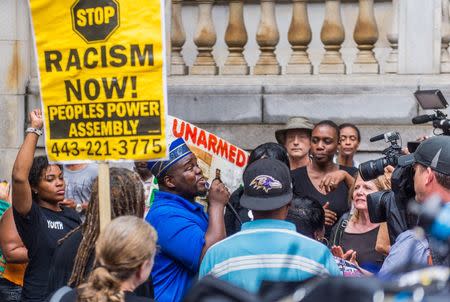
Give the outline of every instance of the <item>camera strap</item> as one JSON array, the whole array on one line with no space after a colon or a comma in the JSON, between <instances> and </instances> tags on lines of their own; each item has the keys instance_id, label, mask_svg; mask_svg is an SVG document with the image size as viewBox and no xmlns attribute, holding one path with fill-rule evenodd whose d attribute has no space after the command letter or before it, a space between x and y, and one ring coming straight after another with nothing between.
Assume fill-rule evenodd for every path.
<instances>
[{"instance_id":1,"label":"camera strap","mask_svg":"<svg viewBox=\"0 0 450 302\"><path fill-rule=\"evenodd\" d=\"M332 239L330 243L332 244L330 245L336 245L336 246L340 245L341 239L345 230L345 229L348 224L350 217L350 212L345 212L341 217L338 222L337 228L335 234Z\"/></svg>"}]
</instances>

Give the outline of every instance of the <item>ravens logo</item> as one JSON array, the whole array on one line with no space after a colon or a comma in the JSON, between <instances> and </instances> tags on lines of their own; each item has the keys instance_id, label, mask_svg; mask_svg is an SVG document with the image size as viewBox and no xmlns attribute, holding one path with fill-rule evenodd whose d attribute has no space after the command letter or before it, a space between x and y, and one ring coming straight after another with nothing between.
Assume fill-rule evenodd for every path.
<instances>
[{"instance_id":1,"label":"ravens logo","mask_svg":"<svg viewBox=\"0 0 450 302\"><path fill-rule=\"evenodd\" d=\"M259 175L252 180L250 184L253 188L257 190L261 189L265 191L267 193L272 189L277 189L282 188L282 184L271 176L265 175Z\"/></svg>"}]
</instances>

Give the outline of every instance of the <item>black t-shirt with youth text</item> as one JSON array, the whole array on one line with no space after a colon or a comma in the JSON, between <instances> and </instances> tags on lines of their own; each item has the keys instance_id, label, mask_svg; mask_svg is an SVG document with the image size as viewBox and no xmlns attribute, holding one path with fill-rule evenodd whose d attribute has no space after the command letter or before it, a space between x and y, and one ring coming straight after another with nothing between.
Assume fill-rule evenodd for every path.
<instances>
[{"instance_id":1,"label":"black t-shirt with youth text","mask_svg":"<svg viewBox=\"0 0 450 302\"><path fill-rule=\"evenodd\" d=\"M54 250L57 244L57 241L66 235L70 231L77 227L81 222L77 212L69 208L61 207L61 211L53 211L49 209L41 207L33 202L30 210L28 214L24 216L20 215L16 210L13 211L15 223L19 234L24 244L28 251L29 262L25 272L21 301L43 301L45 300L49 269Z\"/></svg>"}]
</instances>

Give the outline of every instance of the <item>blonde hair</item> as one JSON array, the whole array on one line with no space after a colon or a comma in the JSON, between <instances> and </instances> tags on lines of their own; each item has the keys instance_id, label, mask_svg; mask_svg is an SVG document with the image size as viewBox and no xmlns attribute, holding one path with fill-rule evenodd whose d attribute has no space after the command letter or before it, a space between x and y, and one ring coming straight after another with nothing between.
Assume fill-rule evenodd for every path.
<instances>
[{"instance_id":1,"label":"blonde hair","mask_svg":"<svg viewBox=\"0 0 450 302\"><path fill-rule=\"evenodd\" d=\"M375 185L378 191L389 190L391 189L391 173L384 173L386 174L380 176L375 179L371 180ZM353 194L355 190L355 185L358 178L359 177L361 177L359 173L356 176L355 180L349 191L349 202L352 203L353 201ZM356 222L359 220L359 210L355 208L352 215L351 220L351 221Z\"/></svg>"},{"instance_id":2,"label":"blonde hair","mask_svg":"<svg viewBox=\"0 0 450 302\"><path fill-rule=\"evenodd\" d=\"M142 265L146 261L153 258L156 251L157 234L153 227L149 224L141 219L134 216L122 216L113 220L98 237L95 249L95 260L94 269L86 282L78 287L78 302L120 302L124 301L124 294L121 290L121 284L135 273Z\"/></svg>"}]
</instances>

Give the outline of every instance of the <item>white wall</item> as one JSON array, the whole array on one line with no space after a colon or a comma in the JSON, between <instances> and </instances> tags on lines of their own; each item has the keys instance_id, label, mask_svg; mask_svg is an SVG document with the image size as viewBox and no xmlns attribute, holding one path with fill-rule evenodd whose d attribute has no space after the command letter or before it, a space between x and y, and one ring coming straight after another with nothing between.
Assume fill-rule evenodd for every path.
<instances>
[{"instance_id":1,"label":"white wall","mask_svg":"<svg viewBox=\"0 0 450 302\"><path fill-rule=\"evenodd\" d=\"M0 155L0 178L5 179L10 179L12 164L18 149L23 140L25 100L25 88L29 78L30 64L29 24L27 2L26 0L1 0L0 3Z\"/></svg>"}]
</instances>

